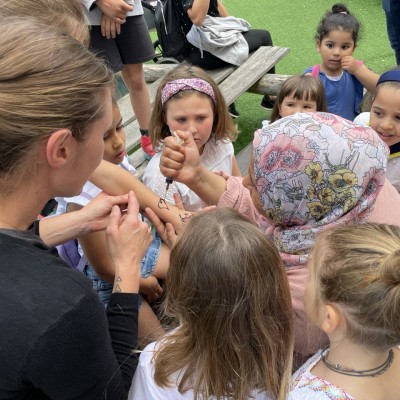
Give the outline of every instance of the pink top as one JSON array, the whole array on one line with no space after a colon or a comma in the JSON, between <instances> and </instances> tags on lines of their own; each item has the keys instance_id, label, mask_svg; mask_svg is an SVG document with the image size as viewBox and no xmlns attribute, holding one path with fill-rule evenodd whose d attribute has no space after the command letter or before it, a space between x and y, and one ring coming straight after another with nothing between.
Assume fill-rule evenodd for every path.
<instances>
[{"instance_id":1,"label":"pink top","mask_svg":"<svg viewBox=\"0 0 400 400\"><path fill-rule=\"evenodd\" d=\"M303 298L305 285L309 270L300 264L298 266L287 270L288 277L294 311L295 352L299 353L305 356L315 353L320 348L328 343L326 335L320 330L309 323L304 310ZM268 219L260 215L253 204L249 190L242 185L242 178L234 177L227 177L227 189L218 202L218 206L223 206L235 208L240 212L245 215L256 224L264 231L271 225ZM386 179L382 188L378 195L372 211L367 222L384 223L400 226L400 195L388 180Z\"/></svg>"}]
</instances>

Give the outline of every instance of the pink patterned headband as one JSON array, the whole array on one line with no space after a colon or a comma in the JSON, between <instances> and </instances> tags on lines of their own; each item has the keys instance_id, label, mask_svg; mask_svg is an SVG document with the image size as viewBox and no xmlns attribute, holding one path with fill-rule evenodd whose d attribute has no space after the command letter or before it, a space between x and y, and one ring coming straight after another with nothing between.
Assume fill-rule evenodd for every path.
<instances>
[{"instance_id":1,"label":"pink patterned headband","mask_svg":"<svg viewBox=\"0 0 400 400\"><path fill-rule=\"evenodd\" d=\"M179 92L185 90L195 90L199 92L203 93L209 96L213 101L216 105L216 99L214 91L212 87L209 83L202 79L196 78L191 78L189 79L180 79L171 81L164 86L161 93L161 101L163 105L172 97Z\"/></svg>"}]
</instances>

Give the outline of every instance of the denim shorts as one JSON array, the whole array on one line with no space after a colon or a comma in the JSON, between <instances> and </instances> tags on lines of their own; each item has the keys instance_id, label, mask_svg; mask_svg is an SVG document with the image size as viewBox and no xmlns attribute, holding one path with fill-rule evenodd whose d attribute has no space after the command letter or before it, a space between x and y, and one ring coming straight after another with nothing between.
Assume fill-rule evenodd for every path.
<instances>
[{"instance_id":1,"label":"denim shorts","mask_svg":"<svg viewBox=\"0 0 400 400\"><path fill-rule=\"evenodd\" d=\"M86 266L83 272L92 282L92 286L94 290L98 293L100 300L106 307L108 303L114 286L114 285L100 278L96 273L94 269L91 265L86 265ZM159 254L161 246L161 239L157 233L156 233L144 257L141 262L141 276L144 278L151 276L153 272L158 259ZM139 299L139 308L141 302Z\"/></svg>"}]
</instances>

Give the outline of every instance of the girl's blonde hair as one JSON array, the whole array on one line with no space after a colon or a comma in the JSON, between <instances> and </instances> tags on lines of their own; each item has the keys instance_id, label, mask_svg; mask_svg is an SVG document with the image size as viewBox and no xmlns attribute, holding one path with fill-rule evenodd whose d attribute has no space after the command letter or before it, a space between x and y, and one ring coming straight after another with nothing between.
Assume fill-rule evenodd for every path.
<instances>
[{"instance_id":1,"label":"girl's blonde hair","mask_svg":"<svg viewBox=\"0 0 400 400\"><path fill-rule=\"evenodd\" d=\"M166 314L177 319L179 326L162 340L154 356L156 384L169 387L171 375L181 370L178 391L194 390L194 399L214 397L219 399L225 396L240 400L248 399L252 390L265 391L275 399L286 399L291 370L292 350L292 311L290 294L285 270L278 252L272 243L262 234L260 230L235 210L227 208L219 208L213 211L196 215L188 225L183 235L171 252L171 265L166 278L167 292L165 303Z\"/></svg>"},{"instance_id":2,"label":"girl's blonde hair","mask_svg":"<svg viewBox=\"0 0 400 400\"><path fill-rule=\"evenodd\" d=\"M0 53L0 185L9 187L16 176L17 171L22 172L30 170L25 164L31 163L35 146L52 133L63 128L69 129L77 141L84 141L89 127L104 115L103 103L106 89L113 86L113 74L107 67L79 42L68 35L35 19L15 17L11 19L0 18L1 27L0 36L1 43Z\"/></svg>"},{"instance_id":3,"label":"girl's blonde hair","mask_svg":"<svg viewBox=\"0 0 400 400\"><path fill-rule=\"evenodd\" d=\"M341 307L344 313L348 337L356 343L368 346L375 349L385 350L400 344L400 227L381 224L360 224L358 225L341 225L320 234L317 238L311 258L310 278L312 291L306 299L310 316L317 323L316 311L321 309L322 304L334 303Z\"/></svg>"},{"instance_id":4,"label":"girl's blonde hair","mask_svg":"<svg viewBox=\"0 0 400 400\"><path fill-rule=\"evenodd\" d=\"M325 91L322 82L317 78L307 75L297 75L289 78L283 83L280 90L272 111L270 122L272 123L281 118L279 109L283 102L285 97L292 96L298 100L315 101L317 107L316 111L326 112L327 110L325 95Z\"/></svg>"},{"instance_id":5,"label":"girl's blonde hair","mask_svg":"<svg viewBox=\"0 0 400 400\"><path fill-rule=\"evenodd\" d=\"M166 84L174 80L195 78L202 79L207 82L212 86L216 99L216 104L214 105L214 118L211 137L218 141L228 139L234 141L238 133L237 128L229 115L225 100L217 85L213 80L205 71L198 67L192 66L180 66L166 75L159 86L156 95L155 102L149 125L149 131L153 147L159 145L162 140L170 135L170 131L165 121L166 111L168 106L168 102L172 99L183 98L190 94L196 93L200 95L208 97L206 94L191 90L187 90L181 91L176 94L162 106L161 97L162 91Z\"/></svg>"},{"instance_id":6,"label":"girl's blonde hair","mask_svg":"<svg viewBox=\"0 0 400 400\"><path fill-rule=\"evenodd\" d=\"M10 18L27 16L36 18L47 24L63 31L86 45L89 43L89 33L82 7L80 0L0 0L0 17Z\"/></svg>"}]
</instances>

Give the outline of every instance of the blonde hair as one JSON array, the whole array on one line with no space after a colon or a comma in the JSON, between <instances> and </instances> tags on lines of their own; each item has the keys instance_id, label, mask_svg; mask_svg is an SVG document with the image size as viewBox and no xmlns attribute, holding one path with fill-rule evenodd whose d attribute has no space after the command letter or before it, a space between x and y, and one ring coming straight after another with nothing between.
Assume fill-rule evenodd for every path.
<instances>
[{"instance_id":1,"label":"blonde hair","mask_svg":"<svg viewBox=\"0 0 400 400\"><path fill-rule=\"evenodd\" d=\"M348 337L357 343L381 350L385 350L400 344L400 228L396 226L377 224L361 224L357 225L341 225L320 234L317 238L311 258L310 281L316 283L309 288L315 293L309 297L309 317L316 322L315 311L321 309L321 304L334 303L340 306L344 313Z\"/></svg>"},{"instance_id":2,"label":"blonde hair","mask_svg":"<svg viewBox=\"0 0 400 400\"><path fill-rule=\"evenodd\" d=\"M272 123L281 118L279 109L286 97L292 95L296 100L316 101L316 111L326 112L327 110L325 95L325 91L322 82L317 78L307 75L297 75L289 78L283 83L280 90L272 111L270 122Z\"/></svg>"},{"instance_id":3,"label":"blonde hair","mask_svg":"<svg viewBox=\"0 0 400 400\"><path fill-rule=\"evenodd\" d=\"M237 128L229 115L225 100L217 85L213 80L205 71L198 67L192 66L180 66L166 75L160 84L157 91L154 106L149 125L149 132L153 146L159 145L162 140L170 135L170 131L165 121L166 110L168 106L168 102L172 99L182 98L194 92L193 90L189 90L181 91L176 94L163 105L161 101L161 93L166 84L174 80L181 79L199 78L204 80L212 86L216 99L216 103L214 106L214 110L213 132L210 138L218 141L228 139L234 141L238 133ZM194 91L201 96L209 97L205 94Z\"/></svg>"},{"instance_id":4,"label":"blonde hair","mask_svg":"<svg viewBox=\"0 0 400 400\"><path fill-rule=\"evenodd\" d=\"M82 7L80 0L0 0L0 17L10 18L27 16L36 18L47 24L63 31L86 45L89 43L89 33Z\"/></svg>"},{"instance_id":5,"label":"blonde hair","mask_svg":"<svg viewBox=\"0 0 400 400\"><path fill-rule=\"evenodd\" d=\"M11 186L11 177L15 178L15 173L30 170L23 165L32 157L34 146L55 131L64 128L69 129L77 141L84 141L87 129L104 115L103 100L107 89L113 85L113 74L107 67L79 42L62 32L46 25L36 19L16 18L10 19L0 19L1 26L0 67L0 179Z\"/></svg>"},{"instance_id":6,"label":"blonde hair","mask_svg":"<svg viewBox=\"0 0 400 400\"><path fill-rule=\"evenodd\" d=\"M193 389L195 399L214 397L219 399L227 395L237 400L249 399L252 390L265 391L275 399L286 399L291 372L292 345L292 311L290 294L285 270L278 252L273 244L262 234L260 230L235 210L227 208L219 208L213 211L196 215L188 225L183 235L171 252L171 265L166 278L167 292L165 303L165 314L178 320L179 326L162 340L154 355L155 381L159 386L170 386L169 379L174 372L181 371L178 388L181 393Z\"/></svg>"}]
</instances>

